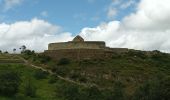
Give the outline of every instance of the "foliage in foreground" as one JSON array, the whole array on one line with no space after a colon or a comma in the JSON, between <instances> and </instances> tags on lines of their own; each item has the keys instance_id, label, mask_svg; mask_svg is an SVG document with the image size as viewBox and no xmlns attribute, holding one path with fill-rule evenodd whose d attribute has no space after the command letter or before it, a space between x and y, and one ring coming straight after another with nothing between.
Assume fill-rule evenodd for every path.
<instances>
[{"instance_id":1,"label":"foliage in foreground","mask_svg":"<svg viewBox=\"0 0 170 100\"><path fill-rule=\"evenodd\" d=\"M166 77L162 79L156 79L150 80L146 82L139 87L134 94L133 100L169 100L170 96L170 77Z\"/></svg>"},{"instance_id":2,"label":"foliage in foreground","mask_svg":"<svg viewBox=\"0 0 170 100\"><path fill-rule=\"evenodd\" d=\"M50 76L48 75L47 74L45 80L44 78L40 80L41 79L36 79L34 76L39 70L34 69L30 67L25 66L21 64L3 64L5 65L0 64L0 100L54 100L55 96L53 96L54 91L53 86L54 88L53 84L49 84L48 81Z\"/></svg>"},{"instance_id":3,"label":"foliage in foreground","mask_svg":"<svg viewBox=\"0 0 170 100\"><path fill-rule=\"evenodd\" d=\"M102 90L94 86L84 87L79 86L74 84L66 83L57 84L56 92L56 96L62 99L63 100L169 100L170 96L170 77L165 77L160 80L159 78L151 80L145 82L140 86L137 88L133 95L129 96L126 94L124 90L125 88L122 83L118 82L116 82L114 83L112 88L108 89L102 89Z\"/></svg>"},{"instance_id":4,"label":"foliage in foreground","mask_svg":"<svg viewBox=\"0 0 170 100\"><path fill-rule=\"evenodd\" d=\"M0 95L11 96L15 95L18 91L19 86L21 81L20 76L17 72L13 71L3 70L5 71L0 71Z\"/></svg>"},{"instance_id":5,"label":"foliage in foreground","mask_svg":"<svg viewBox=\"0 0 170 100\"><path fill-rule=\"evenodd\" d=\"M88 87L80 86L76 84L73 84L69 82L62 81L59 79L55 81L56 76L51 76L39 70L35 70L31 68L30 69L26 69L22 67L15 66L3 66L4 69L7 68L6 70L15 70L14 73L17 70L22 71L18 75L22 81L17 81L19 85L16 89L16 93L12 94L10 98L18 100L33 100L31 99L40 100L168 100L170 95L170 80L169 76L170 68L170 61L169 63L170 55L166 54L156 51L154 51L152 55L148 55L144 52L137 51L137 52L130 51L127 54L121 55L118 54L113 56L112 59L102 60L86 60L77 62L69 61L69 63L65 60L61 61L62 63L56 61L56 69L57 74L71 79L75 81L81 82L85 82L91 84L91 83L98 84L95 86L88 85ZM28 59L36 62L43 63L49 60L42 56L40 58L36 53L28 51L25 57L29 57ZM0 77L3 82L1 83L0 87L1 89L6 85L4 80L12 77L16 75L8 75L7 73L8 78ZM5 93L1 92L0 95L2 96L9 97ZM26 76L32 78L31 81L27 80ZM30 99L24 99L28 97ZM16 81L11 82L15 83ZM3 72L4 71L0 69Z\"/></svg>"}]
</instances>

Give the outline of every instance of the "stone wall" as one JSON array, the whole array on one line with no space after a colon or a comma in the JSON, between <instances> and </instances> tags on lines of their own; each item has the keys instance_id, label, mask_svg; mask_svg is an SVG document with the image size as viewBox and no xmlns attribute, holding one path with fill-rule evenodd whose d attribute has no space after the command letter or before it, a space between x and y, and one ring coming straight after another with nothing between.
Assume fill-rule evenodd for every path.
<instances>
[{"instance_id":1,"label":"stone wall","mask_svg":"<svg viewBox=\"0 0 170 100\"><path fill-rule=\"evenodd\" d=\"M100 41L102 42L98 41L97 42L93 41L79 42L73 42L69 41L71 42L65 42L57 43L53 43L49 44L48 49L49 50L53 50L68 49L101 49L105 48L105 42Z\"/></svg>"},{"instance_id":2,"label":"stone wall","mask_svg":"<svg viewBox=\"0 0 170 100\"><path fill-rule=\"evenodd\" d=\"M66 42L54 43L50 43L48 47L48 51L47 49L44 53L45 55L49 56L55 60L58 60L62 58L68 58L73 60L90 59L100 59L111 58L114 53L119 53L128 52L128 49L126 48L110 48L105 46L105 42L101 41L85 41L81 40L83 41L72 41ZM78 36L77 38L79 39Z\"/></svg>"},{"instance_id":3,"label":"stone wall","mask_svg":"<svg viewBox=\"0 0 170 100\"><path fill-rule=\"evenodd\" d=\"M73 60L88 59L97 59L110 58L112 53L111 51L106 51L103 49L72 49L66 50L68 49L63 49L61 50L48 50L44 52L45 54L46 55L51 57L56 60L58 60L62 58L68 58Z\"/></svg>"}]
</instances>

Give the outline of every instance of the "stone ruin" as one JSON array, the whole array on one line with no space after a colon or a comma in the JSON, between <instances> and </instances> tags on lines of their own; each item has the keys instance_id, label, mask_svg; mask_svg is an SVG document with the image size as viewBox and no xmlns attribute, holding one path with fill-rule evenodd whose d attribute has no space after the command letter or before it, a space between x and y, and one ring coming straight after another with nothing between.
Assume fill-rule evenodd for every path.
<instances>
[{"instance_id":1,"label":"stone ruin","mask_svg":"<svg viewBox=\"0 0 170 100\"><path fill-rule=\"evenodd\" d=\"M48 46L48 50L45 50L44 53L46 55L54 59L54 60L58 60L64 58L66 58L74 60L91 59L100 59L111 58L114 53L124 53L128 51L128 49L126 48L112 48L106 47L105 42L103 41L84 41L84 40L81 36L77 35L72 41L65 42L51 43Z\"/></svg>"}]
</instances>

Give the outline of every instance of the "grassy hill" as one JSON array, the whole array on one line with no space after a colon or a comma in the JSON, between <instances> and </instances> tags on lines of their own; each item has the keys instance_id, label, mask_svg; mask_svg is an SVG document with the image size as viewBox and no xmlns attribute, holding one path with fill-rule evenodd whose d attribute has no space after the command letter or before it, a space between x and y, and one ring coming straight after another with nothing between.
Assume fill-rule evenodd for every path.
<instances>
[{"instance_id":1,"label":"grassy hill","mask_svg":"<svg viewBox=\"0 0 170 100\"><path fill-rule=\"evenodd\" d=\"M1 54L0 57L0 77L2 76L6 76L6 79L9 79L7 84L1 81L0 85L0 100L55 100L55 98L56 98L54 93L55 89L54 90L55 85L54 84L50 84L49 81L51 76L47 73L40 71L42 70L35 69L29 66L25 65L23 61L17 57L13 55L5 54ZM3 87L2 86L2 85L7 86L9 87L11 85L7 85L13 82L11 77L10 74L15 75L16 72L19 76L20 80L18 89L14 95L13 95L5 93L7 94L1 93L6 91L1 91ZM34 97L34 92L32 92L32 96L30 95L28 96L26 95L28 91L37 91L36 92ZM12 88L8 88L6 87L7 92L10 93L12 90ZM27 92L26 90L27 88L28 90ZM15 85L11 87L13 87L16 85L12 84ZM0 81L2 79L1 77Z\"/></svg>"},{"instance_id":2,"label":"grassy hill","mask_svg":"<svg viewBox=\"0 0 170 100\"><path fill-rule=\"evenodd\" d=\"M133 50L123 54L113 54L113 57L110 59L96 59L76 61L64 58L57 62L52 59L41 54L36 54L28 50L21 55L17 55L1 54L0 57L0 73L5 73L5 76L8 71L18 73L20 81L17 92L10 96L4 95L1 90L3 84L0 84L0 100L169 100L170 96L170 54L162 53L158 51L147 52L141 51L135 51ZM25 64L23 60L19 58L22 57L32 64L40 66L44 69L47 69L53 71L54 75L51 75L46 72L33 68L31 65ZM4 75L0 74L0 78Z\"/></svg>"},{"instance_id":3,"label":"grassy hill","mask_svg":"<svg viewBox=\"0 0 170 100\"><path fill-rule=\"evenodd\" d=\"M118 90L122 90L122 94L125 96L126 100L135 98L134 94L135 95L139 96L139 98L140 98L144 97L144 99L141 100L145 100L155 100L156 96L152 97L153 92L158 92L159 91L152 89L155 88L159 90L158 87L161 87L160 84L166 84L166 85L163 90L163 91L168 92L163 94L166 94L167 98L170 98L170 54L162 53L158 51L147 52L143 51L138 51L132 50L128 52L123 54L113 54L113 57L110 59L98 59L90 60L72 61L68 59L61 59L60 61L50 67L59 75L82 83L84 83L95 86L96 87L100 90L106 92L111 91L115 92L115 88L118 88ZM152 92L148 93L147 94L149 95L144 94L147 92L141 89L142 88ZM164 96L158 93L154 95L160 95L160 99ZM150 96L150 98L149 99L145 98L145 96ZM136 92L138 92L138 91L142 92L144 93L142 94ZM144 85L148 84L151 86L146 86ZM157 86L154 87L155 84L159 86L155 87ZM162 90L160 89L159 93Z\"/></svg>"}]
</instances>

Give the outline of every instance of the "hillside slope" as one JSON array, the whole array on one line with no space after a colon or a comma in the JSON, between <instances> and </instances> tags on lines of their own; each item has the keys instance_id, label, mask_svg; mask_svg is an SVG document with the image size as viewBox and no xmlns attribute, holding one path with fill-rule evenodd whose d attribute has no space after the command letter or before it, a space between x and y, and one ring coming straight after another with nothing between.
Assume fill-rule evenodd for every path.
<instances>
[{"instance_id":1,"label":"hillside slope","mask_svg":"<svg viewBox=\"0 0 170 100\"><path fill-rule=\"evenodd\" d=\"M50 84L50 82L49 82L52 76L51 76L47 73L37 69L35 69L29 66L25 65L24 61L23 61L16 56L15 55L5 54L0 54L0 94L0 100L56 100L55 93L55 86L54 84Z\"/></svg>"},{"instance_id":2,"label":"hillside slope","mask_svg":"<svg viewBox=\"0 0 170 100\"><path fill-rule=\"evenodd\" d=\"M1 84L0 87L0 100L21 100L19 99L26 100L114 100L169 100L170 96L170 54L162 53L158 51L149 52L141 51L130 51L126 53L122 54L113 54L112 59L96 59L76 61L64 58L57 62L52 59L41 54L36 54L30 50L26 50L25 52L20 55L4 55L0 54L0 73L4 73L10 71L19 73L20 79L22 80L17 91L14 95L10 96L3 95ZM50 73L44 72L45 70L51 70L54 75L50 75ZM37 68L41 67L44 71L38 70ZM33 94L28 96L27 92ZM29 89L25 89L27 85ZM2 75L0 74L1 81ZM30 64L26 64L26 62Z\"/></svg>"},{"instance_id":3,"label":"hillside slope","mask_svg":"<svg viewBox=\"0 0 170 100\"><path fill-rule=\"evenodd\" d=\"M116 54L110 59L95 59L91 60L71 61L71 59L68 63L64 64L65 63L61 64L58 63L53 70L55 70L57 74L61 75L61 76L70 78L76 81L95 84L100 88L105 88L107 89L112 88L113 84L118 81L122 83L125 87L126 91L129 95L133 94L136 88L148 80L152 80L150 79L161 77L159 78L169 77L170 75L170 55L159 52L156 51L151 53L150 55L146 54L146 52L138 51L132 51L125 54Z\"/></svg>"},{"instance_id":4,"label":"hillside slope","mask_svg":"<svg viewBox=\"0 0 170 100\"><path fill-rule=\"evenodd\" d=\"M84 83L97 87L99 90L104 91L108 91L112 90L114 91L115 86L118 82L118 87L123 90L123 94L127 95L125 100L127 100L127 98L132 99L134 95L137 95L136 92L141 90L138 89L142 87L146 84L154 83L158 85L161 79L167 81L165 82L166 86L168 99L170 96L170 83L168 83L170 79L170 54L162 53L158 51L147 52L143 51L137 51L133 50L123 54L113 54L113 57L110 59L96 59L90 60L72 61L68 59L62 59L58 62L57 63L52 65L51 68L57 74L63 77L66 77L75 81ZM149 88L148 87L148 91L151 91ZM155 87L149 87L152 88L157 88ZM122 85L119 87L120 83Z\"/></svg>"}]
</instances>

